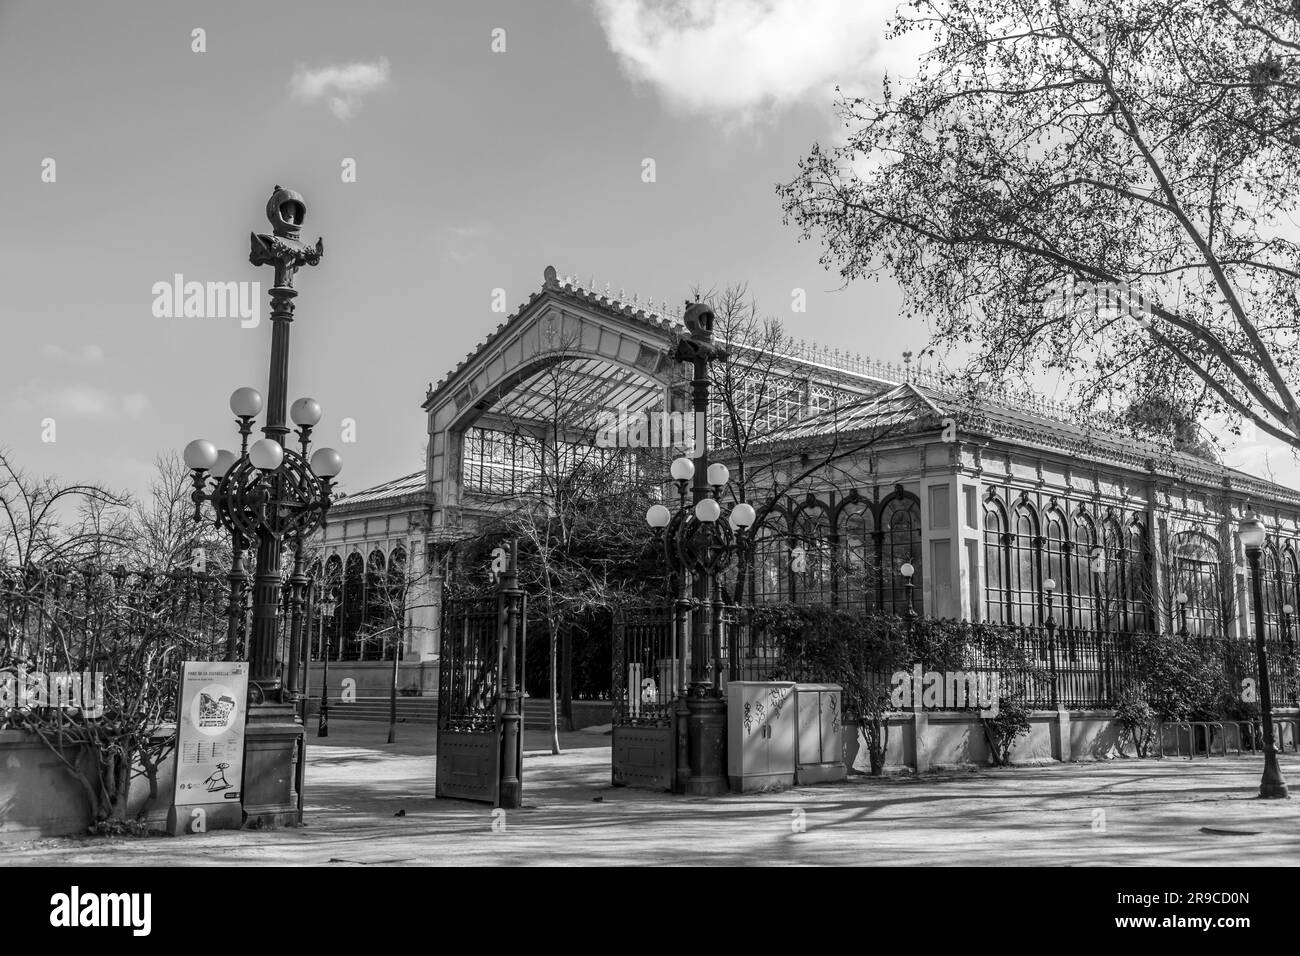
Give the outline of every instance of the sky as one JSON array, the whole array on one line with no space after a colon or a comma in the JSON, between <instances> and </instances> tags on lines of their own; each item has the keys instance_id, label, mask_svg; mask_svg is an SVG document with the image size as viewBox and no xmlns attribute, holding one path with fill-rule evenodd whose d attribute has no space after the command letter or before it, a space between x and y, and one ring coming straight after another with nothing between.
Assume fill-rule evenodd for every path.
<instances>
[{"instance_id":1,"label":"sky","mask_svg":"<svg viewBox=\"0 0 1300 956\"><path fill-rule=\"evenodd\" d=\"M885 68L903 74L916 55L882 38L892 0L520 0L513 2L52 2L0 0L0 324L0 443L27 472L145 493L158 455L202 436L224 447L237 443L226 400L239 385L266 391L270 335L266 296L271 271L248 264L249 233L269 231L263 208L275 184L293 187L307 199L304 239L324 238L324 259L298 274L288 397L313 396L325 410L315 440L343 453L342 491L355 491L423 467L425 392L506 317L492 309L499 288L511 313L541 286L545 266L659 301L681 302L693 290L747 281L762 310L783 319L795 337L893 362L927 345L927 329L898 322L902 295L888 280L844 285L783 220L775 185L789 180L812 143L835 138L834 89L871 91ZM159 297L179 274L185 282L260 282L259 318L185 315ZM1291 455L1277 446L1247 440L1228 460L1300 484ZM806 292L806 313L790 311L796 288Z\"/></svg>"}]
</instances>

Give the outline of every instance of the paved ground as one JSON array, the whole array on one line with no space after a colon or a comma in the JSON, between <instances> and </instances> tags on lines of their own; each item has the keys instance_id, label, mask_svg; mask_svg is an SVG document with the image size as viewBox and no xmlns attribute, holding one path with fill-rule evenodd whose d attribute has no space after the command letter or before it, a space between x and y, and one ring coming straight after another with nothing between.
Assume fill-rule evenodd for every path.
<instances>
[{"instance_id":1,"label":"paved ground","mask_svg":"<svg viewBox=\"0 0 1300 956\"><path fill-rule=\"evenodd\" d=\"M9 865L175 865L225 863L294 865L529 864L841 864L1300 865L1300 801L1255 800L1261 766L1255 758L1134 760L870 779L857 776L845 784L799 788L778 794L729 796L708 800L609 787L609 736L595 733L564 734L565 754L550 756L545 736L528 734L524 808L506 813L504 829L493 829L493 811L485 806L433 797L433 728L403 726L398 744L386 745L386 724L333 721L328 740L309 739L307 827L274 831L223 831L181 838L48 840L5 847L0 861ZM1284 756L1283 773L1300 787L1300 756Z\"/></svg>"}]
</instances>

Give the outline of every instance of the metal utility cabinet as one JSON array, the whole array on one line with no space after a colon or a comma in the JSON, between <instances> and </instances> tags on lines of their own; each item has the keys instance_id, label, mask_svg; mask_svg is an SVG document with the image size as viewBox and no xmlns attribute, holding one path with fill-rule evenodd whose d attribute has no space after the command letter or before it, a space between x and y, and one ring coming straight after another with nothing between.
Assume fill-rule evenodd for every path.
<instances>
[{"instance_id":1,"label":"metal utility cabinet","mask_svg":"<svg viewBox=\"0 0 1300 956\"><path fill-rule=\"evenodd\" d=\"M842 688L837 684L801 684L795 686L798 737L797 752L796 782L800 784L837 781L847 779L847 769L843 760Z\"/></svg>"},{"instance_id":2,"label":"metal utility cabinet","mask_svg":"<svg viewBox=\"0 0 1300 956\"><path fill-rule=\"evenodd\" d=\"M795 780L796 726L795 684L790 682L764 682L732 681L727 684L728 726L727 772L731 789L738 791L773 789L792 786Z\"/></svg>"}]
</instances>

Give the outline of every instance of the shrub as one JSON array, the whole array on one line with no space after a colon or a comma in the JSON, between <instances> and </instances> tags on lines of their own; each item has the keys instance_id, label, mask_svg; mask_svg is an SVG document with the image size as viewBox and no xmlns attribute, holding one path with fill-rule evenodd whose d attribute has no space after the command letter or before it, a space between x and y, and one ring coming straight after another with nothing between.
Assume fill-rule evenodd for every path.
<instances>
[{"instance_id":1,"label":"shrub","mask_svg":"<svg viewBox=\"0 0 1300 956\"><path fill-rule=\"evenodd\" d=\"M1028 734L1030 729L1029 717L1031 710L1021 698L1002 696L999 701L999 708L997 714L989 717L980 717L989 746L992 761L995 766L1005 766L1009 764L1010 751L1018 738Z\"/></svg>"},{"instance_id":2,"label":"shrub","mask_svg":"<svg viewBox=\"0 0 1300 956\"><path fill-rule=\"evenodd\" d=\"M1131 688L1121 691L1116 704L1116 716L1123 728L1120 747L1122 754L1125 737L1133 742L1138 757L1145 758L1149 756L1151 744L1159 730L1159 724L1154 710L1141 695Z\"/></svg>"}]
</instances>

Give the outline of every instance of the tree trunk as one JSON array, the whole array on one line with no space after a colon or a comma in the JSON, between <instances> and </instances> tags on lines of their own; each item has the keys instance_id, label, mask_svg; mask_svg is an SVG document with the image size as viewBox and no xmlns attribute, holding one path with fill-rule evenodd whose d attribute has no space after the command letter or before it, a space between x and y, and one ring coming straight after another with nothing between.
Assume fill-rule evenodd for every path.
<instances>
[{"instance_id":1,"label":"tree trunk","mask_svg":"<svg viewBox=\"0 0 1300 956\"><path fill-rule=\"evenodd\" d=\"M564 730L570 732L574 730L572 698L572 626L563 626L561 633L561 714Z\"/></svg>"},{"instance_id":2,"label":"tree trunk","mask_svg":"<svg viewBox=\"0 0 1300 956\"><path fill-rule=\"evenodd\" d=\"M558 639L556 622L551 620L549 630L550 672L549 685L549 692L551 708L551 718L552 754L557 755L561 753L560 744L558 735L559 731L558 658Z\"/></svg>"}]
</instances>

